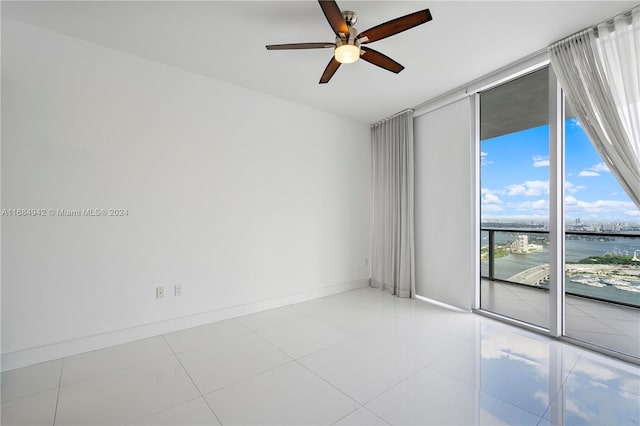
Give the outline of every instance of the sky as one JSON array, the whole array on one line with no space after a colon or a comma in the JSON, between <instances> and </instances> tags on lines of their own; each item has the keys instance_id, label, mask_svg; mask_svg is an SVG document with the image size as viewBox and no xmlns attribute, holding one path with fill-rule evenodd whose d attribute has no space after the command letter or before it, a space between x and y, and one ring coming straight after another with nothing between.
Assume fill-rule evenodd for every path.
<instances>
[{"instance_id":1,"label":"sky","mask_svg":"<svg viewBox=\"0 0 640 426\"><path fill-rule=\"evenodd\" d=\"M530 220L547 220L549 203L549 126L542 126L481 141L481 213L483 222L494 218ZM579 217L583 223L596 222L640 222L640 211L630 199L599 156L576 118L566 120L565 130L565 220L573 223Z\"/></svg>"}]
</instances>

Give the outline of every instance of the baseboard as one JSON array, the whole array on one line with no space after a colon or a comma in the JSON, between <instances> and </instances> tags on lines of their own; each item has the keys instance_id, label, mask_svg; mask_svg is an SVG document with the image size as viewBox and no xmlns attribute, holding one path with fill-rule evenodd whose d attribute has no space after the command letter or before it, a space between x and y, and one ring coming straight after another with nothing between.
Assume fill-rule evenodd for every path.
<instances>
[{"instance_id":1,"label":"baseboard","mask_svg":"<svg viewBox=\"0 0 640 426\"><path fill-rule=\"evenodd\" d=\"M369 286L371 281L367 278L301 292L245 304L222 308L210 311L124 329L22 350L9 353L1 354L1 371L6 371L112 346L215 322L310 300Z\"/></svg>"}]
</instances>

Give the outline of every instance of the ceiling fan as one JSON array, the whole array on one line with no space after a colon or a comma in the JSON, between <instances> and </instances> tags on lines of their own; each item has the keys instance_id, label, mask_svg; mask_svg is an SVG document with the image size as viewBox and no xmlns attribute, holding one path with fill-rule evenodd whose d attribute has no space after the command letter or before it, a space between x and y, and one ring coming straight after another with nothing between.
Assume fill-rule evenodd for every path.
<instances>
[{"instance_id":1,"label":"ceiling fan","mask_svg":"<svg viewBox=\"0 0 640 426\"><path fill-rule=\"evenodd\" d=\"M353 63L360 58L368 62L394 73L398 73L404 69L402 65L382 53L362 45L383 39L427 22L432 19L429 9L419 11L386 22L359 33L353 25L358 21L355 12L349 11L341 11L334 0L319 0L320 7L336 36L335 42L297 43L289 44L267 45L266 50L277 50L334 48L334 54L324 71L319 82L321 84L327 83L335 73L341 64Z\"/></svg>"}]
</instances>

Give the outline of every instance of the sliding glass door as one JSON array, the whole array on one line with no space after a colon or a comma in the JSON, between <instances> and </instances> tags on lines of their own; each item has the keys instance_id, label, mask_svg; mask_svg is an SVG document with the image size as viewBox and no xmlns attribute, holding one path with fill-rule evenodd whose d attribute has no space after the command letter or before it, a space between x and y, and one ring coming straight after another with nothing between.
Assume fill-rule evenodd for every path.
<instances>
[{"instance_id":1,"label":"sliding glass door","mask_svg":"<svg viewBox=\"0 0 640 426\"><path fill-rule=\"evenodd\" d=\"M565 125L565 192L564 201L565 223L565 336L634 357L640 358L640 212L610 172L572 112L568 104Z\"/></svg>"},{"instance_id":2,"label":"sliding glass door","mask_svg":"<svg viewBox=\"0 0 640 426\"><path fill-rule=\"evenodd\" d=\"M480 93L481 207L481 309L544 328L549 328L549 233L549 86L548 67Z\"/></svg>"},{"instance_id":3,"label":"sliding glass door","mask_svg":"<svg viewBox=\"0 0 640 426\"><path fill-rule=\"evenodd\" d=\"M480 137L480 310L548 330L551 335L559 335L640 360L640 212L610 172L587 136L569 104L550 103L556 80L550 80L550 70L546 67L480 93L479 133ZM561 213L549 215L555 199ZM554 259L559 259L560 268L554 266ZM556 144L560 149L549 149Z\"/></svg>"}]
</instances>

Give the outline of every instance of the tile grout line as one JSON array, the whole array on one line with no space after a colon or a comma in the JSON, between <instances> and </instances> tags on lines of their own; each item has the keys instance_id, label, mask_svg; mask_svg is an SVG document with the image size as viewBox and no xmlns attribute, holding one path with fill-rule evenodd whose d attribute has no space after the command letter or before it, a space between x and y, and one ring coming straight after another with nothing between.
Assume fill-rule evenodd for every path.
<instances>
[{"instance_id":1,"label":"tile grout line","mask_svg":"<svg viewBox=\"0 0 640 426\"><path fill-rule=\"evenodd\" d=\"M422 370L428 370L433 373L435 373L455 381L456 382L481 393L489 396L503 403L532 415L532 416L542 418L550 406L550 402L547 405L542 415L533 412L528 409L515 404L515 403L508 401L497 395L490 392L485 391L480 387L475 385L471 385L451 375L434 369L428 366ZM562 384L556 392L553 397L559 392L562 386ZM549 401L553 400L553 398L550 398Z\"/></svg>"},{"instance_id":2,"label":"tile grout line","mask_svg":"<svg viewBox=\"0 0 640 426\"><path fill-rule=\"evenodd\" d=\"M273 343L269 341L263 336L256 331L251 330L252 333L285 356L290 359L286 362L275 366L247 377L226 385L207 394L208 395L217 392L234 385L251 379L255 377L276 369L293 362L297 364L335 389L356 403L360 407L364 408L364 406L348 395L305 366L298 361L301 357L295 358L284 351ZM343 343L349 339L329 345L329 347ZM316 353L328 348L323 348L313 352ZM358 337L347 333L351 335L351 339L355 339ZM343 416L344 417L352 413L351 412ZM308 354L303 356L307 356L312 354ZM357 410L358 408L352 411L352 412ZM209 402L204 398L207 403ZM339 418L336 422L340 420Z\"/></svg>"},{"instance_id":3,"label":"tile grout line","mask_svg":"<svg viewBox=\"0 0 640 426\"><path fill-rule=\"evenodd\" d=\"M309 356L354 339L360 339L363 337L360 335L355 335L351 332L341 327L330 324L316 318L310 317L312 319L318 320L324 324L332 327L349 335L349 337L343 340L332 343L327 346L318 349L300 356L296 357L289 354L275 344L270 341L265 337L261 335L259 331L263 331L264 330L254 331L257 336L281 352L292 360L297 361L305 357Z\"/></svg>"},{"instance_id":4,"label":"tile grout line","mask_svg":"<svg viewBox=\"0 0 640 426\"><path fill-rule=\"evenodd\" d=\"M371 403L373 401L380 396L412 378L421 372L429 368L428 366L425 366L420 368L414 372L394 383L386 389L376 394L368 400L365 404ZM363 407L365 406L363 403ZM431 370L434 371L436 370Z\"/></svg>"},{"instance_id":5,"label":"tile grout line","mask_svg":"<svg viewBox=\"0 0 640 426\"><path fill-rule=\"evenodd\" d=\"M53 385L52 387L35 391L30 393L29 394L7 400L1 402L0 405L2 405L22 400L33 396L42 394L43 393L52 391L57 389L58 387L57 385Z\"/></svg>"},{"instance_id":6,"label":"tile grout line","mask_svg":"<svg viewBox=\"0 0 640 426\"><path fill-rule=\"evenodd\" d=\"M238 336L224 340L230 340L248 336L254 334L259 338L263 340L268 344L285 356L288 360L284 362L268 368L264 370L243 378L227 384L219 388L215 389L208 393L204 394L195 383L195 382L182 363L177 354L174 354L187 374L194 383L197 389L208 404L205 396L222 390L226 388L245 381L253 378L257 376L275 369L296 360L283 351L272 343L268 341L261 336L255 332L251 331L250 333L244 335ZM189 351L181 352L179 353L181 354Z\"/></svg>"},{"instance_id":7,"label":"tile grout line","mask_svg":"<svg viewBox=\"0 0 640 426\"><path fill-rule=\"evenodd\" d=\"M358 407L341 417L331 424L334 425L340 421L344 419L350 415L354 413L361 408L365 408L363 406L359 406L361 407Z\"/></svg>"},{"instance_id":8,"label":"tile grout line","mask_svg":"<svg viewBox=\"0 0 640 426\"><path fill-rule=\"evenodd\" d=\"M342 331L347 333L352 336L356 336L351 331L347 330L341 326L332 323L319 316L313 315L315 314L311 313L299 312L306 316L310 319L317 321L325 325ZM318 313L318 315L321 315L321 313Z\"/></svg>"},{"instance_id":9,"label":"tile grout line","mask_svg":"<svg viewBox=\"0 0 640 426\"><path fill-rule=\"evenodd\" d=\"M362 404L330 382L308 367L301 363L296 359L292 361L294 362L327 384L351 400L355 402L359 407L355 409L339 419L336 420L336 422L357 410L360 408L365 408L364 404Z\"/></svg>"},{"instance_id":10,"label":"tile grout line","mask_svg":"<svg viewBox=\"0 0 640 426\"><path fill-rule=\"evenodd\" d=\"M590 318L594 321L605 326L613 331L619 331L612 327L608 324L600 320L600 318L592 315L591 312L588 312L584 310L579 307L574 308L581 312L586 316ZM624 333L620 334L624 336ZM603 334L608 334L606 333L600 333Z\"/></svg>"},{"instance_id":11,"label":"tile grout line","mask_svg":"<svg viewBox=\"0 0 640 426\"><path fill-rule=\"evenodd\" d=\"M542 426L542 422L546 419L544 419L544 413L542 417L541 415L540 418L536 424L536 426ZM547 412L548 411L545 411L545 415ZM550 423L551 425L551 422Z\"/></svg>"},{"instance_id":12,"label":"tile grout line","mask_svg":"<svg viewBox=\"0 0 640 426\"><path fill-rule=\"evenodd\" d=\"M93 375L65 383L65 386L81 383L95 378L102 377L107 375L124 371L134 367L137 367L146 364L163 360L171 357L173 353L166 355L157 357L137 362L133 364L122 366ZM107 350L121 346L127 345L145 340L155 339L159 337L165 337L162 335L158 335L121 344L93 350L56 359L64 360L69 358L73 358L77 356L94 353L97 352ZM30 366L22 367L23 368L27 368ZM172 349L169 345L170 351ZM46 361L49 362L56 360Z\"/></svg>"},{"instance_id":13,"label":"tile grout line","mask_svg":"<svg viewBox=\"0 0 640 426\"><path fill-rule=\"evenodd\" d=\"M295 358L287 353L282 349L267 339L257 331L254 331L253 334L260 339L287 357L291 360L295 360Z\"/></svg>"},{"instance_id":14,"label":"tile grout line","mask_svg":"<svg viewBox=\"0 0 640 426\"><path fill-rule=\"evenodd\" d=\"M227 388L246 381L254 378L258 376L276 369L282 367L295 361L294 359L289 359L289 360L281 364L276 365L265 370L259 372L247 377L240 379L216 389L206 394L203 394L203 397L218 392Z\"/></svg>"},{"instance_id":15,"label":"tile grout line","mask_svg":"<svg viewBox=\"0 0 640 426\"><path fill-rule=\"evenodd\" d=\"M274 345L277 349L281 351L291 358L292 360L296 361L303 358L310 356L325 350L346 342L350 340L360 338L347 332L351 337L332 343L327 346L318 349L308 353L296 357L288 354L271 342L270 342L265 338L261 336L265 340L272 345ZM343 331L345 330L340 330Z\"/></svg>"},{"instance_id":16,"label":"tile grout line","mask_svg":"<svg viewBox=\"0 0 640 426\"><path fill-rule=\"evenodd\" d=\"M65 383L65 386L73 385L81 383L98 378L103 377L108 375L122 372L133 368L160 361L170 358L173 354L169 354L164 356L143 361L133 364L117 368L86 377L81 379ZM71 357L76 356L75 354ZM77 355L82 355L81 353Z\"/></svg>"},{"instance_id":17,"label":"tile grout line","mask_svg":"<svg viewBox=\"0 0 640 426\"><path fill-rule=\"evenodd\" d=\"M226 343L233 340L248 336L254 333L252 330L248 329L247 333L240 334L218 339L218 341L213 343L207 343L203 344L176 352L175 352L166 339L165 340L171 349L173 355L177 356L180 354L184 354L197 351L216 346L218 346L223 343Z\"/></svg>"},{"instance_id":18,"label":"tile grout line","mask_svg":"<svg viewBox=\"0 0 640 426\"><path fill-rule=\"evenodd\" d=\"M176 404L169 407L145 416L140 418L138 418L127 423L125 424L128 426L133 425L137 422L142 421L140 420L145 420L150 417L160 414L164 412L185 404L189 403L198 399L202 397L201 396L197 396L193 398L183 402L177 403Z\"/></svg>"},{"instance_id":19,"label":"tile grout line","mask_svg":"<svg viewBox=\"0 0 640 426\"><path fill-rule=\"evenodd\" d=\"M185 373L189 378L198 392L205 402L216 419L221 426L222 423L217 415L209 403L191 375L187 369L186 369L181 360L175 352L167 340L164 334L162 336L164 340L168 346ZM167 410L162 410L165 411Z\"/></svg>"},{"instance_id":20,"label":"tile grout line","mask_svg":"<svg viewBox=\"0 0 640 426\"><path fill-rule=\"evenodd\" d=\"M271 342L265 338L256 331L250 330L252 332L247 335L254 334L258 338L266 343L275 349L287 358L289 358L286 362L279 364L262 371L256 373L223 386L208 393L207 395L217 392L223 389L236 384L255 377L259 375L275 369L287 364L295 360L292 356L288 354Z\"/></svg>"},{"instance_id":21,"label":"tile grout line","mask_svg":"<svg viewBox=\"0 0 640 426\"><path fill-rule=\"evenodd\" d=\"M561 392L564 392L564 382L568 379L569 375L567 373L567 377L563 379L561 384L558 389L554 394L553 397L550 397L547 406L544 411L540 418L538 425L544 420L544 417L551 409L553 403L559 396ZM551 419L548 420L551 422Z\"/></svg>"},{"instance_id":22,"label":"tile grout line","mask_svg":"<svg viewBox=\"0 0 640 426\"><path fill-rule=\"evenodd\" d=\"M59 401L61 390L61 385L63 372L64 368L65 359L63 356L61 363L60 374L57 392L56 403L54 412L53 425L54 426L55 426L56 422L58 409Z\"/></svg>"},{"instance_id":23,"label":"tile grout line","mask_svg":"<svg viewBox=\"0 0 640 426\"><path fill-rule=\"evenodd\" d=\"M385 420L377 414L370 410L366 407L362 405L360 407L355 409L339 419L335 421L332 425L336 425L336 424L350 415L361 409L363 409L370 413L382 421L387 425L391 424Z\"/></svg>"}]
</instances>

